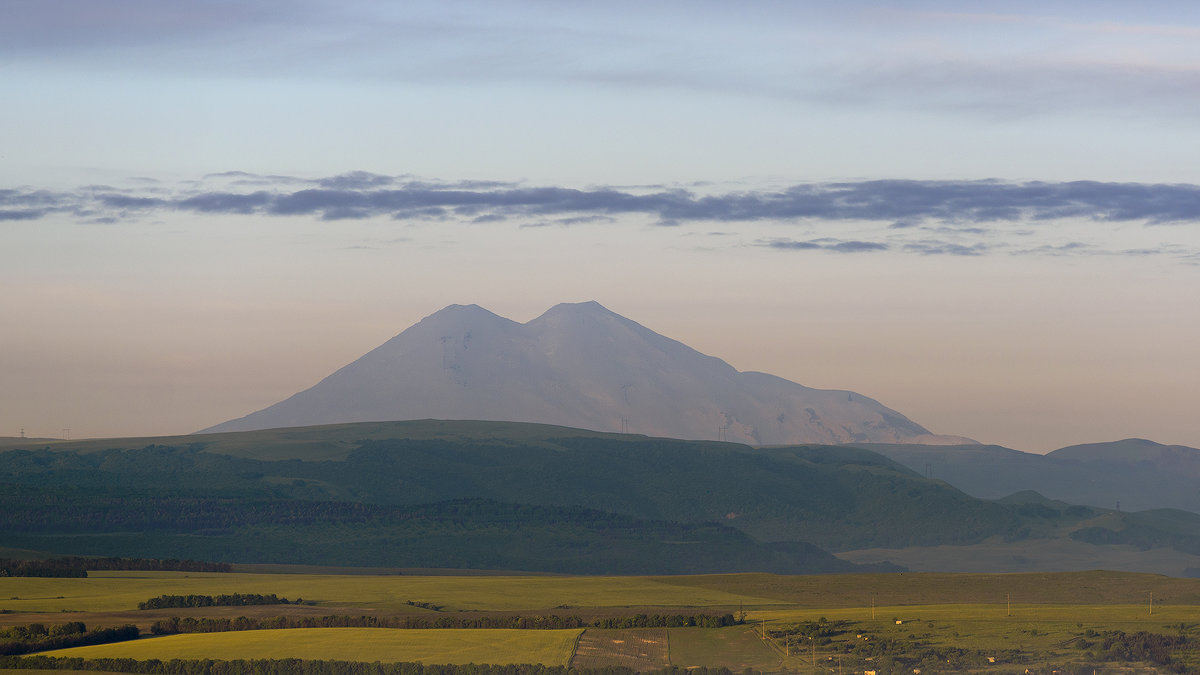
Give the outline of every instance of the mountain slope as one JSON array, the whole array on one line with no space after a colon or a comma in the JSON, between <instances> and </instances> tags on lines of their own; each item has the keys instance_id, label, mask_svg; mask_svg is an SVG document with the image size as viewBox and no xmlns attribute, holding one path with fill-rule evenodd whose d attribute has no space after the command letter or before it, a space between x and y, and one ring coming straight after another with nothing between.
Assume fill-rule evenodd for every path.
<instances>
[{"instance_id":1,"label":"mountain slope","mask_svg":"<svg viewBox=\"0 0 1200 675\"><path fill-rule=\"evenodd\" d=\"M758 445L866 442L940 442L926 429L871 399L852 392L813 389L763 373L740 372L720 359L705 355L608 310L594 302L557 305L527 324L518 324L479 307L452 305L430 316L310 388L261 411L203 430L208 433L354 422L435 418L530 422L689 439L722 439Z\"/></svg>"}]
</instances>

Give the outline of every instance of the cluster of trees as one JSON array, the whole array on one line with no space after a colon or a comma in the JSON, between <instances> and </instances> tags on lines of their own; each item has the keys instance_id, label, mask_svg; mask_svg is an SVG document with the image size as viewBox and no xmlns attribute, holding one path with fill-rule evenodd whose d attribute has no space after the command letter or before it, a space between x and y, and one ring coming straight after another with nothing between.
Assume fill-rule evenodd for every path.
<instances>
[{"instance_id":1,"label":"cluster of trees","mask_svg":"<svg viewBox=\"0 0 1200 675\"><path fill-rule=\"evenodd\" d=\"M415 663L372 663L336 661L287 659L221 660L205 659L138 660L125 658L85 659L81 658L55 658L43 656L0 657L0 669L76 670L87 671L104 671L152 675L638 675L632 668L616 666L584 669L534 664L492 665L488 664L442 665ZM666 668L645 675L733 675L725 668L707 668L694 669ZM741 675L760 675L755 671L747 670Z\"/></svg>"},{"instance_id":2,"label":"cluster of trees","mask_svg":"<svg viewBox=\"0 0 1200 675\"><path fill-rule=\"evenodd\" d=\"M1195 650L1197 645L1192 643L1187 636L1182 635L1174 636L1141 631L1130 633L1122 631L1105 632L1097 644L1098 656L1107 661L1141 662L1146 661L1159 665L1166 666L1177 672L1187 672L1186 666L1178 661L1178 652Z\"/></svg>"},{"instance_id":3,"label":"cluster of trees","mask_svg":"<svg viewBox=\"0 0 1200 675\"><path fill-rule=\"evenodd\" d=\"M54 560L20 560L0 559L0 577L34 577L57 578L87 578L87 572L83 567L75 565L71 566L56 565Z\"/></svg>"},{"instance_id":4,"label":"cluster of trees","mask_svg":"<svg viewBox=\"0 0 1200 675\"><path fill-rule=\"evenodd\" d=\"M10 656L54 649L111 643L135 639L139 636L139 629L133 625L127 625L120 627L96 629L89 631L81 621L48 626L38 623L13 626L0 631L0 655Z\"/></svg>"},{"instance_id":5,"label":"cluster of trees","mask_svg":"<svg viewBox=\"0 0 1200 675\"><path fill-rule=\"evenodd\" d=\"M356 627L406 629L519 629L542 630L569 629L589 627L606 628L677 627L693 626L714 628L735 624L732 614L717 616L704 614L696 615L651 615L640 614L632 617L612 617L598 619L590 623L577 616L542 615L532 616L488 616L468 617L447 615L434 618L420 617L394 617L337 615L319 616L280 616L260 618L242 617L172 617L155 622L150 628L151 634L204 633L252 630L302 628Z\"/></svg>"},{"instance_id":6,"label":"cluster of trees","mask_svg":"<svg viewBox=\"0 0 1200 675\"><path fill-rule=\"evenodd\" d=\"M807 647L807 640L815 640L818 645L830 644L835 637L849 632L851 624L849 620L838 620L830 621L822 615L818 620L770 630L769 634L772 638L785 640L787 644L796 645L803 644Z\"/></svg>"},{"instance_id":7,"label":"cluster of trees","mask_svg":"<svg viewBox=\"0 0 1200 675\"><path fill-rule=\"evenodd\" d=\"M234 593L215 596L194 594L186 595L163 595L138 603L138 610L145 610L171 608L192 608L222 606L243 606L289 604L291 601L273 594L248 594ZM300 604L303 599L297 599L294 604Z\"/></svg>"}]
</instances>

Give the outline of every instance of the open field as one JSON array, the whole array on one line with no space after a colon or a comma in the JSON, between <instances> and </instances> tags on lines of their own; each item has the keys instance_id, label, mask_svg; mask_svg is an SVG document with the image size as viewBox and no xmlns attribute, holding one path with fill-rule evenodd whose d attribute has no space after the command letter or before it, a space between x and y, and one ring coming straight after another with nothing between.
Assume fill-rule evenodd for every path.
<instances>
[{"instance_id":1,"label":"open field","mask_svg":"<svg viewBox=\"0 0 1200 675\"><path fill-rule=\"evenodd\" d=\"M135 622L145 630L152 620L169 616L236 616L406 614L446 617L523 614L597 617L699 612L745 614L747 624L723 628L586 629L561 631L528 630L317 628L178 635L60 651L56 654L153 658L295 658L397 661L573 664L580 667L626 665L642 670L671 666L723 666L735 670L820 672L868 670L885 663L934 672L969 668L976 672L1013 672L1040 665L1099 664L1107 660L1101 642L1112 631L1178 636L1200 644L1200 580L1111 572L1051 574L919 574L800 576L749 574L666 577L406 576L148 572L96 572L88 579L0 578L0 625L81 621L93 626ZM269 593L319 604L136 611L136 603L160 595L237 593ZM1178 656L1192 672L1200 672L1200 653L1183 650ZM954 662L936 669L939 658Z\"/></svg>"},{"instance_id":2,"label":"open field","mask_svg":"<svg viewBox=\"0 0 1200 675\"><path fill-rule=\"evenodd\" d=\"M684 667L703 666L711 664L721 664L736 672L751 668L767 672L779 671L784 662L771 646L760 638L753 626L736 626L718 629L680 628L670 630L670 657L673 665Z\"/></svg>"},{"instance_id":3,"label":"open field","mask_svg":"<svg viewBox=\"0 0 1200 675\"><path fill-rule=\"evenodd\" d=\"M18 612L104 612L135 609L138 602L164 594L173 594L272 593L291 600L315 601L319 606L376 609L411 609L406 601L423 602L441 606L447 611L464 610L516 611L555 608L561 613L580 607L729 607L781 604L785 602L709 588L693 587L647 577L551 577L349 576L280 574L141 572L91 572L86 579L0 578L0 609Z\"/></svg>"},{"instance_id":4,"label":"open field","mask_svg":"<svg viewBox=\"0 0 1200 675\"><path fill-rule=\"evenodd\" d=\"M418 662L436 664L499 663L536 663L565 666L571 657L579 630L399 630L360 628L319 628L174 635L126 642L50 651L47 655L89 658L180 659L220 658L225 659L281 659L285 658L396 662Z\"/></svg>"},{"instance_id":5,"label":"open field","mask_svg":"<svg viewBox=\"0 0 1200 675\"><path fill-rule=\"evenodd\" d=\"M0 578L0 609L12 612L108 612L136 609L137 603L159 595L258 593L314 602L320 607L351 607L372 610L412 610L407 601L430 603L449 611L521 611L554 609L560 613L580 608L661 607L722 609L802 607L829 608L887 605L978 604L1013 602L1025 604L1138 604L1153 596L1159 604L1200 606L1200 579L1183 579L1153 575L1100 572L1048 574L910 574L790 576L747 574L647 577L333 575L95 571L84 579Z\"/></svg>"},{"instance_id":6,"label":"open field","mask_svg":"<svg viewBox=\"0 0 1200 675\"><path fill-rule=\"evenodd\" d=\"M606 630L588 629L581 635L570 665L576 668L600 668L611 665L624 666L640 671L659 669L670 664L670 647L668 629L655 628L651 629L616 629Z\"/></svg>"},{"instance_id":7,"label":"open field","mask_svg":"<svg viewBox=\"0 0 1200 675\"><path fill-rule=\"evenodd\" d=\"M1007 598L1016 603L1041 604L1136 604L1148 600L1151 592L1158 603L1200 606L1200 579L1183 579L1156 575L1094 571L1090 572L1005 574L960 574L926 573L790 576L764 574L698 575L659 578L665 583L726 592L801 607L824 608L870 607L872 603L894 605L969 604L1005 603Z\"/></svg>"}]
</instances>

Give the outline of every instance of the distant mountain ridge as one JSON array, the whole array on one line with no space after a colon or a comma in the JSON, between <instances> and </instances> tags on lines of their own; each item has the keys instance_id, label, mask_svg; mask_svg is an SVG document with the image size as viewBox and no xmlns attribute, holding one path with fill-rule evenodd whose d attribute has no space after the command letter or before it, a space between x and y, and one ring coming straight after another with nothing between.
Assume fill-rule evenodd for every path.
<instances>
[{"instance_id":1,"label":"distant mountain ridge","mask_svg":"<svg viewBox=\"0 0 1200 675\"><path fill-rule=\"evenodd\" d=\"M1072 503L1130 511L1169 508L1200 513L1200 449L1177 445L1163 445L1146 439L1134 439L1070 446L1041 455L991 445L943 446L856 444L884 455L916 471L945 481L973 496L985 499L997 499L1018 491L1033 490L1047 497Z\"/></svg>"},{"instance_id":2,"label":"distant mountain ridge","mask_svg":"<svg viewBox=\"0 0 1200 675\"><path fill-rule=\"evenodd\" d=\"M925 428L872 399L853 392L813 389L766 373L740 372L720 359L703 354L592 302L559 304L523 325L474 305L452 305L428 317L306 390L258 412L202 430L211 433L354 422L423 419L463 419L528 422L698 440L725 440L757 445L868 443L974 443L969 439L933 435Z\"/></svg>"}]
</instances>

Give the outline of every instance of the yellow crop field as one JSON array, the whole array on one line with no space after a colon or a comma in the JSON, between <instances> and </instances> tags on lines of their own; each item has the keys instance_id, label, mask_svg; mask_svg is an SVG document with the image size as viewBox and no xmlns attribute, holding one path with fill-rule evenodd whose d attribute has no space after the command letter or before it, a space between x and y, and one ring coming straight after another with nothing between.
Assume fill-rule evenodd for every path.
<instances>
[{"instance_id":1,"label":"yellow crop field","mask_svg":"<svg viewBox=\"0 0 1200 675\"><path fill-rule=\"evenodd\" d=\"M740 605L781 605L785 602L729 592L721 589L680 585L645 577L423 576L394 575L382 576L285 574L96 571L81 579L0 577L0 609L21 612L117 611L135 609L139 602L161 595L254 593L273 594L292 600L299 598L326 606L348 606L376 609L407 608L406 601L430 603L452 610L520 611L551 608L651 606L672 607L736 607Z\"/></svg>"},{"instance_id":2,"label":"yellow crop field","mask_svg":"<svg viewBox=\"0 0 1200 675\"><path fill-rule=\"evenodd\" d=\"M286 658L380 662L421 662L431 664L506 663L539 663L547 665L567 665L581 630L402 630L359 628L320 628L185 634L45 652L50 656L91 658L176 659L201 659L218 657L224 660Z\"/></svg>"}]
</instances>

